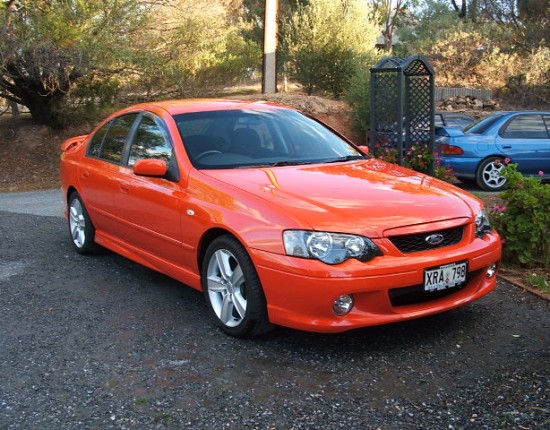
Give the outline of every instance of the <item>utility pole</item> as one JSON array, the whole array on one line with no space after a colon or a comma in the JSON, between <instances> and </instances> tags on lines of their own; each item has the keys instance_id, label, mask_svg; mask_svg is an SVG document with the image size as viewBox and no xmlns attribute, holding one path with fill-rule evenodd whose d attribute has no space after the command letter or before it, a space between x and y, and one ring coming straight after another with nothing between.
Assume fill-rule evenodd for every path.
<instances>
[{"instance_id":1,"label":"utility pole","mask_svg":"<svg viewBox=\"0 0 550 430\"><path fill-rule=\"evenodd\" d=\"M278 0L265 0L265 6L264 29L264 42L263 63L262 86L262 94L277 93L277 75L276 60L277 38L277 20Z\"/></svg>"}]
</instances>

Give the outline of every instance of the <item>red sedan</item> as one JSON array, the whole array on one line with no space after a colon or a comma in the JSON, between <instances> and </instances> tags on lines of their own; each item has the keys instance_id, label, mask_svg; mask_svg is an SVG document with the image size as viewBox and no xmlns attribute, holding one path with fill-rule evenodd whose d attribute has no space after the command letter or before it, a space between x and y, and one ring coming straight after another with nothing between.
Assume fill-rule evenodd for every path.
<instances>
[{"instance_id":1,"label":"red sedan","mask_svg":"<svg viewBox=\"0 0 550 430\"><path fill-rule=\"evenodd\" d=\"M89 135L71 138L62 145L61 173L71 240L78 253L91 253L98 244L203 292L214 321L228 334L240 337L263 333L275 324L315 332L339 332L361 327L400 321L445 311L476 300L495 288L497 268L501 257L501 239L491 227L481 201L466 192L438 180L371 157L326 126L294 110L268 103L218 100L190 100L140 104L115 113L98 125Z\"/></svg>"}]
</instances>

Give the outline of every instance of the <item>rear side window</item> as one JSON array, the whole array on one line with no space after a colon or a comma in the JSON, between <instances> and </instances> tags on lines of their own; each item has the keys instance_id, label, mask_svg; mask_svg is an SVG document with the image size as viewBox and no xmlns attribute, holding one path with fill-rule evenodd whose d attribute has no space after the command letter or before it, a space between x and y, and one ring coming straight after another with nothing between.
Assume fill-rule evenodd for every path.
<instances>
[{"instance_id":1,"label":"rear side window","mask_svg":"<svg viewBox=\"0 0 550 430\"><path fill-rule=\"evenodd\" d=\"M130 114L115 118L106 124L95 133L88 148L87 155L91 157L95 157L103 159L110 162L121 163L123 158L123 150L129 133L139 113Z\"/></svg>"},{"instance_id":2,"label":"rear side window","mask_svg":"<svg viewBox=\"0 0 550 430\"><path fill-rule=\"evenodd\" d=\"M116 163L121 163L123 150L127 137L134 122L138 115L137 113L122 116L114 119L104 139L100 154L100 158Z\"/></svg>"},{"instance_id":3,"label":"rear side window","mask_svg":"<svg viewBox=\"0 0 550 430\"><path fill-rule=\"evenodd\" d=\"M542 139L548 139L548 134L542 115L518 115L511 120L500 133L501 137L506 138Z\"/></svg>"},{"instance_id":4,"label":"rear side window","mask_svg":"<svg viewBox=\"0 0 550 430\"><path fill-rule=\"evenodd\" d=\"M109 122L99 129L94 135L90 143L88 148L87 155L91 157L99 157L100 152L102 143L111 123Z\"/></svg>"}]
</instances>

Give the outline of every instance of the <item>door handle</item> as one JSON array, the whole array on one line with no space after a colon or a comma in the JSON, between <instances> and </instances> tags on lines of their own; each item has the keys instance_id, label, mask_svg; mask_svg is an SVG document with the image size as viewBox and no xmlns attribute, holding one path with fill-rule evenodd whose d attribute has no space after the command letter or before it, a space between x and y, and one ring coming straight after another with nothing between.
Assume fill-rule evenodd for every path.
<instances>
[{"instance_id":1,"label":"door handle","mask_svg":"<svg viewBox=\"0 0 550 430\"><path fill-rule=\"evenodd\" d=\"M511 149L512 147L512 145L503 145L503 149Z\"/></svg>"},{"instance_id":2,"label":"door handle","mask_svg":"<svg viewBox=\"0 0 550 430\"><path fill-rule=\"evenodd\" d=\"M129 185L127 183L123 182L122 181L119 185L120 189L123 193L129 193L130 189Z\"/></svg>"}]
</instances>

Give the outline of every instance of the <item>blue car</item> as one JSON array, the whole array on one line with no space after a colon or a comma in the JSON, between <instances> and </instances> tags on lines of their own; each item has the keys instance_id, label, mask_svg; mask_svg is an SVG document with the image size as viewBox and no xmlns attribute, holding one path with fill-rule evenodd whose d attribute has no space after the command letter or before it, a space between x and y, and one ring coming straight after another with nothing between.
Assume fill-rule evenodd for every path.
<instances>
[{"instance_id":1,"label":"blue car","mask_svg":"<svg viewBox=\"0 0 550 430\"><path fill-rule=\"evenodd\" d=\"M465 179L474 179L479 187L488 191L499 191L503 189L507 180L500 174L506 159L518 164L518 171L527 176L540 176L544 180L550 180L550 112L532 111L516 111L495 113L470 125L463 129L445 128L442 136L437 136L435 148L440 155L443 163L453 169L458 178Z\"/></svg>"}]
</instances>

